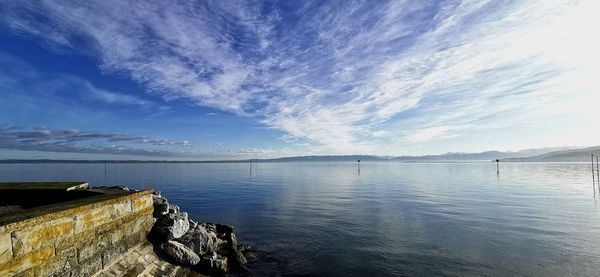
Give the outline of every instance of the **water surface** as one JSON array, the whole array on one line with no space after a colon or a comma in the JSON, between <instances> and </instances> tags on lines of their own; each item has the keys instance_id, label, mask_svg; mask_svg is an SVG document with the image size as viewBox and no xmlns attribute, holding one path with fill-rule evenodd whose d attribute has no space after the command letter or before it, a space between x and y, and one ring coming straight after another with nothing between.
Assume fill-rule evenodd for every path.
<instances>
[{"instance_id":1,"label":"water surface","mask_svg":"<svg viewBox=\"0 0 600 277\"><path fill-rule=\"evenodd\" d=\"M360 173L355 163L261 163L252 165L231 163L199 164L108 164L108 175L104 178L104 164L0 164L0 181L87 181L92 185L124 185L134 188L155 188L197 220L228 223L234 226L240 240L269 253L278 258L250 266L257 275L369 276L413 276L418 275L461 276L596 276L600 268L600 202L593 197L589 164L567 163L503 163L498 177L494 163L447 163L415 164L384 162L362 163Z\"/></svg>"}]
</instances>

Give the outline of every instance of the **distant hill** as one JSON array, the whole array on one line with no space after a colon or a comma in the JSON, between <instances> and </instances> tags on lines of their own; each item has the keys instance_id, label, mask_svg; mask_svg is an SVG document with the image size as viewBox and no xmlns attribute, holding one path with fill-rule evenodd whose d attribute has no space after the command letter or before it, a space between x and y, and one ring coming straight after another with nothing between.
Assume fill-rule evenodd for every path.
<instances>
[{"instance_id":1,"label":"distant hill","mask_svg":"<svg viewBox=\"0 0 600 277\"><path fill-rule=\"evenodd\" d=\"M270 162L336 162L347 161L356 162L357 160L366 161L386 161L390 160L390 157L382 157L370 155L330 155L328 156L300 156L266 159L252 159L230 160L184 160L180 161L176 160L101 160L52 160L48 159L28 160L12 159L0 160L0 163L106 163L184 163L229 163Z\"/></svg>"},{"instance_id":2,"label":"distant hill","mask_svg":"<svg viewBox=\"0 0 600 277\"><path fill-rule=\"evenodd\" d=\"M397 157L368 155L328 155L320 156L316 155L306 156L299 156L265 159L220 160L175 161L155 160L108 160L107 163L245 163L254 162L258 163L281 162L355 162L359 160L366 162L371 161L419 162L436 162L489 161L497 159L504 161L516 162L555 161L588 161L591 152L600 154L600 146L586 148L570 147L557 147L533 149L527 149L513 152L490 151L475 153L459 153L453 152L437 155L411 156L401 156ZM106 161L100 160L0 160L0 163L103 163Z\"/></svg>"},{"instance_id":3,"label":"distant hill","mask_svg":"<svg viewBox=\"0 0 600 277\"><path fill-rule=\"evenodd\" d=\"M600 155L600 146L591 147L565 150L555 151L534 156L517 158L515 157L510 158L502 159L502 161L515 162L586 162L590 161L590 154L592 153Z\"/></svg>"},{"instance_id":4,"label":"distant hill","mask_svg":"<svg viewBox=\"0 0 600 277\"><path fill-rule=\"evenodd\" d=\"M554 151L573 149L577 147L552 147L548 148L528 149L513 152L490 151L475 153L457 153L453 152L437 155L415 156L401 156L392 159L396 161L412 162L431 161L486 161L498 159L531 157L530 156L539 155Z\"/></svg>"},{"instance_id":5,"label":"distant hill","mask_svg":"<svg viewBox=\"0 0 600 277\"><path fill-rule=\"evenodd\" d=\"M313 162L317 161L322 162L327 162L352 161L354 162L358 160L365 161L386 161L391 159L387 157L382 157L370 155L334 155L318 156L314 155L312 156L300 156L288 157L269 159L252 159L253 162Z\"/></svg>"}]
</instances>

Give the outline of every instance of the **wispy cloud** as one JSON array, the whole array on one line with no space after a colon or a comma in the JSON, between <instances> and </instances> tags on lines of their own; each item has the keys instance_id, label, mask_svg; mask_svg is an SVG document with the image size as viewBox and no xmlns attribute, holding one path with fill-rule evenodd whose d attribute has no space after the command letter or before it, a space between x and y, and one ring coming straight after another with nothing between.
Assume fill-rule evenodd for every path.
<instances>
[{"instance_id":1,"label":"wispy cloud","mask_svg":"<svg viewBox=\"0 0 600 277\"><path fill-rule=\"evenodd\" d=\"M149 138L144 136L137 136L121 133L89 132L78 130L54 130L43 127L28 129L0 124L0 148L33 151L58 152L81 153L95 153L129 155L162 156L190 156L191 153L184 147L191 147L198 144L187 141L181 141L162 139Z\"/></svg>"},{"instance_id":2,"label":"wispy cloud","mask_svg":"<svg viewBox=\"0 0 600 277\"><path fill-rule=\"evenodd\" d=\"M250 149L244 149L237 151L239 154L254 155L258 155L271 154L276 152L276 151L268 149L248 148Z\"/></svg>"},{"instance_id":3,"label":"wispy cloud","mask_svg":"<svg viewBox=\"0 0 600 277\"><path fill-rule=\"evenodd\" d=\"M146 107L152 107L155 103L129 95L118 93L96 88L86 82L82 83L86 88L89 95L86 95L92 98L112 104L125 104L136 105Z\"/></svg>"},{"instance_id":4,"label":"wispy cloud","mask_svg":"<svg viewBox=\"0 0 600 277\"><path fill-rule=\"evenodd\" d=\"M566 98L579 102L594 96L592 77L600 62L596 53L600 45L593 35L598 5L596 1L393 1L291 2L295 7L283 9L275 5L242 1L155 1L139 2L119 1L35 2L6 0L0 9L3 23L17 33L44 39L52 47L82 51L96 59L105 71L126 75L147 87L148 91L168 99L185 98L199 105L256 118L267 125L285 131L288 136L320 143L320 151L339 153L378 151L380 142L396 132L399 141L417 141L454 137L471 129L513 125L529 120L542 120L550 113L581 114L581 110L557 105ZM135 99L116 97L107 92L96 95L104 100L136 103ZM396 130L380 130L392 122Z\"/></svg>"}]
</instances>

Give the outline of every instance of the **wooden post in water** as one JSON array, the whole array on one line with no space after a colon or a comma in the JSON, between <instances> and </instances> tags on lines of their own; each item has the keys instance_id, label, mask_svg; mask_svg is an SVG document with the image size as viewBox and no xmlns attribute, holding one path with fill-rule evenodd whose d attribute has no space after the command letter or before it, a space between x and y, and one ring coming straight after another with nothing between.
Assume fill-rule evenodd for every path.
<instances>
[{"instance_id":1,"label":"wooden post in water","mask_svg":"<svg viewBox=\"0 0 600 277\"><path fill-rule=\"evenodd\" d=\"M107 162L105 159L104 164L104 186L106 186L107 170Z\"/></svg>"},{"instance_id":2,"label":"wooden post in water","mask_svg":"<svg viewBox=\"0 0 600 277\"><path fill-rule=\"evenodd\" d=\"M496 158L497 170L497 175L499 175L499 161L501 160L497 159Z\"/></svg>"},{"instance_id":3,"label":"wooden post in water","mask_svg":"<svg viewBox=\"0 0 600 277\"><path fill-rule=\"evenodd\" d=\"M597 192L600 192L600 168L598 166L598 155L596 155L596 180L598 180L598 189L599 191Z\"/></svg>"},{"instance_id":4,"label":"wooden post in water","mask_svg":"<svg viewBox=\"0 0 600 277\"><path fill-rule=\"evenodd\" d=\"M596 183L595 179L594 168L594 154L591 154L591 159L592 163L591 165L591 169L593 180L593 184L594 196L595 194L596 188L595 183Z\"/></svg>"},{"instance_id":5,"label":"wooden post in water","mask_svg":"<svg viewBox=\"0 0 600 277\"><path fill-rule=\"evenodd\" d=\"M358 173L360 176L360 160L356 161L358 162Z\"/></svg>"}]
</instances>

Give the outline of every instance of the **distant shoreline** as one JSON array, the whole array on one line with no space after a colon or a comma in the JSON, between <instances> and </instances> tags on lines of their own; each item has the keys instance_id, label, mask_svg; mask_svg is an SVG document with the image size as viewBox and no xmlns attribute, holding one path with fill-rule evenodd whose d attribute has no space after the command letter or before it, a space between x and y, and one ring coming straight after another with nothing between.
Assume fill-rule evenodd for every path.
<instances>
[{"instance_id":1,"label":"distant shoreline","mask_svg":"<svg viewBox=\"0 0 600 277\"><path fill-rule=\"evenodd\" d=\"M443 154L432 155L410 156L406 155L402 156L354 155L311 155L273 158L240 159L202 160L174 160L175 157L160 156L154 157L157 159L125 159L121 160L113 159L109 160L95 159L10 159L0 160L0 164L51 163L271 163L294 162L389 162L416 163L481 163L494 162L498 159L502 162L589 162L591 153L600 155L600 146L579 148L569 147L556 147L532 149L527 149L513 152L490 151L474 153L450 152Z\"/></svg>"},{"instance_id":2,"label":"distant shoreline","mask_svg":"<svg viewBox=\"0 0 600 277\"><path fill-rule=\"evenodd\" d=\"M65 164L69 163L74 164L149 164L203 164L236 163L307 163L305 162L316 163L336 162L345 163L356 163L356 160L279 160L231 160L197 161L182 161L156 160L0 160L0 164ZM412 160L408 161L404 160L385 160L366 160L360 162L368 162L385 163L383 162L396 163L415 164L422 163L492 163L496 161L492 160ZM520 160L501 160L500 163L590 163L586 161L542 161Z\"/></svg>"}]
</instances>

